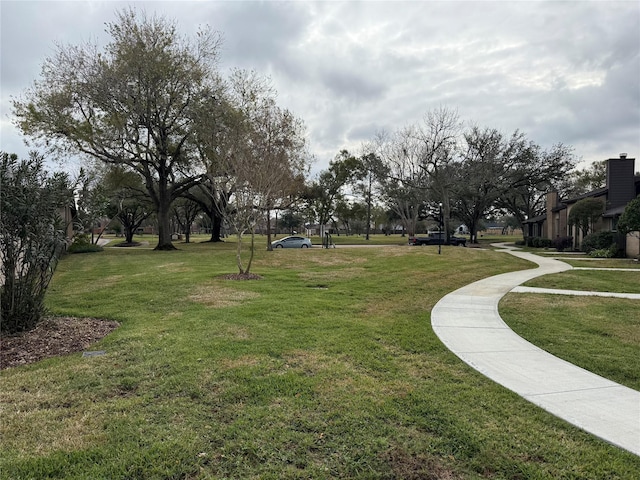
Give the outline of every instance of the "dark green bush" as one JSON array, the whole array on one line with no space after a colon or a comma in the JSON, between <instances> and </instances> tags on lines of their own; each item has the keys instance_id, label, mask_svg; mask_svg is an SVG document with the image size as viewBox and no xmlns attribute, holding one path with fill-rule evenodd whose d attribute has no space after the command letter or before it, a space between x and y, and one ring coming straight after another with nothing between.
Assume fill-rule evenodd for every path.
<instances>
[{"instance_id":1,"label":"dark green bush","mask_svg":"<svg viewBox=\"0 0 640 480\"><path fill-rule=\"evenodd\" d=\"M561 252L567 249L571 249L573 245L573 237L569 236L564 236L566 237L557 237L554 241L554 245L557 251Z\"/></svg>"},{"instance_id":2,"label":"dark green bush","mask_svg":"<svg viewBox=\"0 0 640 480\"><path fill-rule=\"evenodd\" d=\"M0 224L0 274L5 281L0 291L0 330L9 334L33 329L45 313L44 299L45 293L66 244L66 226L59 212L73 201L70 183L67 176L61 173L50 175L44 168L44 157L32 151L27 160L19 160L16 155L0 151L0 191L1 195Z\"/></svg>"},{"instance_id":3,"label":"dark green bush","mask_svg":"<svg viewBox=\"0 0 640 480\"><path fill-rule=\"evenodd\" d=\"M610 255L613 257L620 257L625 255L620 245L619 235L615 232L607 231L599 232L586 236L583 240L581 246L581 250L589 254L596 249L601 251L606 250L610 251Z\"/></svg>"},{"instance_id":4,"label":"dark green bush","mask_svg":"<svg viewBox=\"0 0 640 480\"><path fill-rule=\"evenodd\" d=\"M534 248L549 248L553 246L554 244L552 240L542 237L528 237L527 240L527 246Z\"/></svg>"},{"instance_id":5,"label":"dark green bush","mask_svg":"<svg viewBox=\"0 0 640 480\"><path fill-rule=\"evenodd\" d=\"M73 243L68 247L67 252L72 254L83 253L88 253L99 252L103 251L103 248L96 244L92 244L87 234L78 234L74 239Z\"/></svg>"}]
</instances>

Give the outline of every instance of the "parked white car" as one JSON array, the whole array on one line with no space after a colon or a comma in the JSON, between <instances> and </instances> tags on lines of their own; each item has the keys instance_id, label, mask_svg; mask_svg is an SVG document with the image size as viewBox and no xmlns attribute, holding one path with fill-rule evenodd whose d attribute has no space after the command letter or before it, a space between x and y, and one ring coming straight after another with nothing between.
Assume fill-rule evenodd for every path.
<instances>
[{"instance_id":1,"label":"parked white car","mask_svg":"<svg viewBox=\"0 0 640 480\"><path fill-rule=\"evenodd\" d=\"M310 239L306 237L300 236L288 236L281 239L272 242L271 244L273 248L309 248L313 246Z\"/></svg>"}]
</instances>

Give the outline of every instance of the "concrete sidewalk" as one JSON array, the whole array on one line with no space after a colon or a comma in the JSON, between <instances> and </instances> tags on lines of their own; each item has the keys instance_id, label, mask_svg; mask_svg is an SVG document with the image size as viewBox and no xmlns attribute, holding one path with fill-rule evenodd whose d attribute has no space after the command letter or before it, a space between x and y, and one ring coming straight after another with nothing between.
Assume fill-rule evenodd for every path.
<instances>
[{"instance_id":1,"label":"concrete sidewalk","mask_svg":"<svg viewBox=\"0 0 640 480\"><path fill-rule=\"evenodd\" d=\"M498 301L515 287L535 277L571 269L570 265L554 259L509 249L508 253L538 264L538 268L499 275L475 282L446 295L436 304L431 313L431 322L435 333L450 350L474 369L551 413L604 440L640 456L640 393L594 374L550 354L519 337L503 322L498 312Z\"/></svg>"}]
</instances>

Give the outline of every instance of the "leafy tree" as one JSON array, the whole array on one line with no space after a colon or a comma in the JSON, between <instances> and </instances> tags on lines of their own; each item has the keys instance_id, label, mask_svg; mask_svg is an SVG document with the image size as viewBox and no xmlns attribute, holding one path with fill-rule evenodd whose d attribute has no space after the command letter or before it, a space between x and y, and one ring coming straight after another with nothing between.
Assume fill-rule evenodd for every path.
<instances>
[{"instance_id":1,"label":"leafy tree","mask_svg":"<svg viewBox=\"0 0 640 480\"><path fill-rule=\"evenodd\" d=\"M592 227L601 217L605 208L605 204L601 199L592 197L580 200L574 204L569 213L568 222L571 225L575 225L582 233L583 238L588 235Z\"/></svg>"},{"instance_id":2,"label":"leafy tree","mask_svg":"<svg viewBox=\"0 0 640 480\"><path fill-rule=\"evenodd\" d=\"M505 169L503 190L497 201L496 206L515 217L520 226L526 218L532 218L543 214L546 210L546 194L551 191L566 192L565 183L575 165L575 158L572 152L572 148L559 143L547 150L543 150L540 146L527 140L523 133L515 132L510 141L509 154L505 156L503 161Z\"/></svg>"},{"instance_id":3,"label":"leafy tree","mask_svg":"<svg viewBox=\"0 0 640 480\"><path fill-rule=\"evenodd\" d=\"M283 229L291 234L298 229L303 222L303 218L301 215L289 210L284 213L281 217L279 221L280 225Z\"/></svg>"},{"instance_id":4,"label":"leafy tree","mask_svg":"<svg viewBox=\"0 0 640 480\"><path fill-rule=\"evenodd\" d=\"M139 175L128 167L124 165L112 165L106 164L99 171L98 177L99 183L99 190L101 194L108 202L105 212L108 218L116 220L122 226L125 238L125 245L134 245L133 237L138 229L153 213L154 209Z\"/></svg>"},{"instance_id":5,"label":"leafy tree","mask_svg":"<svg viewBox=\"0 0 640 480\"><path fill-rule=\"evenodd\" d=\"M216 181L213 175L206 175L200 183L183 194L183 197L197 204L200 210L207 216L211 235L209 242L218 242L222 241L222 227L224 219L227 215L229 200L232 194L229 188L231 182L224 182L218 176Z\"/></svg>"},{"instance_id":6,"label":"leafy tree","mask_svg":"<svg viewBox=\"0 0 640 480\"><path fill-rule=\"evenodd\" d=\"M152 212L147 202L141 201L140 197L128 197L121 194L119 196L112 198L112 202L109 207L109 211L113 217L119 221L123 228L125 239L125 246L135 245L133 238L137 230L142 224L146 220L151 216Z\"/></svg>"},{"instance_id":7,"label":"leafy tree","mask_svg":"<svg viewBox=\"0 0 640 480\"><path fill-rule=\"evenodd\" d=\"M596 161L586 168L580 170L576 170L568 177L569 183L566 187L566 195L577 196L606 187L606 168L607 162L606 161Z\"/></svg>"},{"instance_id":8,"label":"leafy tree","mask_svg":"<svg viewBox=\"0 0 640 480\"><path fill-rule=\"evenodd\" d=\"M380 185L378 181L380 173L384 171L384 166L381 160L376 154L372 152L374 145L369 145L364 148L370 152L362 155L359 159L359 163L357 175L357 182L355 186L355 191L359 193L363 198L366 206L366 215L363 219L365 227L365 239L369 241L372 220L373 198L374 191L379 189Z\"/></svg>"},{"instance_id":9,"label":"leafy tree","mask_svg":"<svg viewBox=\"0 0 640 480\"><path fill-rule=\"evenodd\" d=\"M618 222L617 228L620 233L625 234L631 234L640 239L640 197L637 197L628 203ZM640 245L638 255L640 258Z\"/></svg>"},{"instance_id":10,"label":"leafy tree","mask_svg":"<svg viewBox=\"0 0 640 480\"><path fill-rule=\"evenodd\" d=\"M493 209L503 189L502 181L504 173L503 154L505 149L502 135L495 129L474 127L464 135L466 146L466 151L463 161L455 166L457 171L453 211L456 217L468 227L471 241L475 241L481 219Z\"/></svg>"},{"instance_id":11,"label":"leafy tree","mask_svg":"<svg viewBox=\"0 0 640 480\"><path fill-rule=\"evenodd\" d=\"M19 160L16 155L0 152L0 203L2 207L0 213L0 274L3 284L0 288L0 327L3 332L13 333L33 329L45 313L44 297L60 256L66 245L66 226L60 212L70 207L73 201L72 188L66 174L58 173L50 176L44 169L44 156L32 151L27 160Z\"/></svg>"},{"instance_id":12,"label":"leafy tree","mask_svg":"<svg viewBox=\"0 0 640 480\"><path fill-rule=\"evenodd\" d=\"M366 205L356 202L348 202L343 199L337 202L335 210L336 220L343 224L346 235L350 235L354 233L361 234L367 220L369 213Z\"/></svg>"},{"instance_id":13,"label":"leafy tree","mask_svg":"<svg viewBox=\"0 0 640 480\"><path fill-rule=\"evenodd\" d=\"M103 232L99 232L97 238L94 239L93 230L97 224L109 217L109 194L103 180L104 176L104 172L100 165L94 165L87 169L81 168L78 180L78 187L76 193L77 198L76 203L77 209L75 219L75 229L81 232L91 231L91 236L90 243L97 244Z\"/></svg>"},{"instance_id":14,"label":"leafy tree","mask_svg":"<svg viewBox=\"0 0 640 480\"><path fill-rule=\"evenodd\" d=\"M85 155L109 164L127 166L141 177L157 214L159 239L156 250L172 249L170 225L171 203L200 180L200 175L190 173L200 158L196 146L194 121L202 107L217 89L216 61L218 56L219 37L209 30L201 31L193 41L180 37L172 23L162 18L151 18L130 9L117 13L117 22L106 25L112 40L102 52L92 45L58 47L55 55L44 62L42 77L25 94L24 98L15 100L13 104L17 124L24 134L59 151Z\"/></svg>"},{"instance_id":15,"label":"leafy tree","mask_svg":"<svg viewBox=\"0 0 640 480\"><path fill-rule=\"evenodd\" d=\"M334 214L337 205L344 197L344 187L352 182L357 176L361 164L357 158L353 156L346 150L342 150L329 165L327 170L320 172L318 179L307 188L306 199L314 212L322 230L329 221L335 222ZM322 236L324 231L320 231Z\"/></svg>"}]
</instances>

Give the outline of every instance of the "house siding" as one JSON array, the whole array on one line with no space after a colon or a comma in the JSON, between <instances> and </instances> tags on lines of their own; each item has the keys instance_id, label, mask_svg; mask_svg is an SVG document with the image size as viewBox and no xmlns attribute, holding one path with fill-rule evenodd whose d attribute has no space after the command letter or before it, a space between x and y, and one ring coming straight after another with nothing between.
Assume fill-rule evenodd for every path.
<instances>
[{"instance_id":1,"label":"house siding","mask_svg":"<svg viewBox=\"0 0 640 480\"><path fill-rule=\"evenodd\" d=\"M629 258L634 258L632 257L640 258L640 232L632 232L626 236L626 256Z\"/></svg>"}]
</instances>

